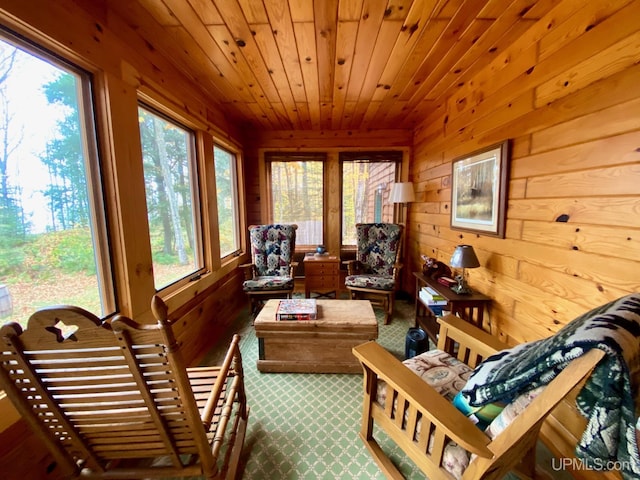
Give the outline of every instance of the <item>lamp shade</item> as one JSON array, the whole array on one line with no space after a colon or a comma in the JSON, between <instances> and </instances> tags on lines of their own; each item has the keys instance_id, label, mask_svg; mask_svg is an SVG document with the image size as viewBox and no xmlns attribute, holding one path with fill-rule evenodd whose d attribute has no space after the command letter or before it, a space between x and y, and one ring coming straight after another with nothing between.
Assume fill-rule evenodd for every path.
<instances>
[{"instance_id":1,"label":"lamp shade","mask_svg":"<svg viewBox=\"0 0 640 480\"><path fill-rule=\"evenodd\" d=\"M480 263L471 245L458 245L455 249L450 261L450 266L457 268L475 268L480 266Z\"/></svg>"},{"instance_id":2,"label":"lamp shade","mask_svg":"<svg viewBox=\"0 0 640 480\"><path fill-rule=\"evenodd\" d=\"M412 182L401 182L392 184L390 196L390 201L393 203L406 203L415 201L415 196Z\"/></svg>"}]
</instances>

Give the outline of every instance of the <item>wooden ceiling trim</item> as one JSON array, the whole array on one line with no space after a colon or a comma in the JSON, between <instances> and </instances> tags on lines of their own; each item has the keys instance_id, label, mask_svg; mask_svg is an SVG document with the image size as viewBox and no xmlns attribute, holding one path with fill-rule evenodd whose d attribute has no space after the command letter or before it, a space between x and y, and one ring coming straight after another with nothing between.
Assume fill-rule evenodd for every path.
<instances>
[{"instance_id":1,"label":"wooden ceiling trim","mask_svg":"<svg viewBox=\"0 0 640 480\"><path fill-rule=\"evenodd\" d=\"M228 82L231 89L237 91L236 95L242 95L242 101L254 101L253 93L245 81L239 74L233 64L229 62L224 54L209 33L208 29L202 23L190 5L182 0L163 0L168 7L172 12L181 22L185 26L185 30L189 33L195 42L193 52L198 47L210 58L210 62L213 63L222 75L222 79L220 83ZM150 0L142 0L146 2Z\"/></svg>"},{"instance_id":2,"label":"wooden ceiling trim","mask_svg":"<svg viewBox=\"0 0 640 480\"><path fill-rule=\"evenodd\" d=\"M474 20L484 4L484 0L466 0L457 10L442 34L439 40L430 51L414 74L411 80L397 97L403 100L413 101L418 91L427 80L429 76L438 63L447 57L447 52L451 50L455 43L460 41L468 31Z\"/></svg>"},{"instance_id":3,"label":"wooden ceiling trim","mask_svg":"<svg viewBox=\"0 0 640 480\"><path fill-rule=\"evenodd\" d=\"M514 0L505 10L503 2L495 2L490 4L480 12L481 17L497 18L491 24L451 68L448 72L444 73L432 87L429 94L430 98L438 98L453 88L456 83L460 83L468 80L478 71L486 65L491 58L508 47L511 43L533 25L534 20L522 20L522 15L530 9L531 0ZM494 8L488 8L490 5Z\"/></svg>"},{"instance_id":4,"label":"wooden ceiling trim","mask_svg":"<svg viewBox=\"0 0 640 480\"><path fill-rule=\"evenodd\" d=\"M310 22L313 23L314 17L313 2L306 0L289 0L289 6L291 18L294 23L302 22L306 23Z\"/></svg>"},{"instance_id":5,"label":"wooden ceiling trim","mask_svg":"<svg viewBox=\"0 0 640 480\"><path fill-rule=\"evenodd\" d=\"M387 19L392 20L399 20L404 22L408 15L412 5L414 3L413 0L389 0L387 7L388 14L386 15Z\"/></svg>"},{"instance_id":6,"label":"wooden ceiling trim","mask_svg":"<svg viewBox=\"0 0 640 480\"><path fill-rule=\"evenodd\" d=\"M442 57L438 62L431 70L415 92L409 103L417 103L423 98L430 100L435 100L439 98L438 93L442 94L443 92L434 92L433 89L438 82L449 73L455 75L455 63L468 52L487 29L493 24L493 20L483 19L477 19L472 22L465 32ZM463 72L460 69L459 73Z\"/></svg>"},{"instance_id":7,"label":"wooden ceiling trim","mask_svg":"<svg viewBox=\"0 0 640 480\"><path fill-rule=\"evenodd\" d=\"M303 121L303 126L307 129L315 129L320 128L320 105L318 79L318 73L316 53L317 49L316 45L315 30L313 22L294 22L294 31L298 46L298 50L299 58L306 96L307 107L304 116L300 115Z\"/></svg>"},{"instance_id":8,"label":"wooden ceiling trim","mask_svg":"<svg viewBox=\"0 0 640 480\"><path fill-rule=\"evenodd\" d=\"M540 48L539 59L544 60L558 50L569 41L582 35L586 30L594 27L630 3L630 0L613 0L605 5L602 5L595 2L585 2L582 8L572 14L570 22L565 22L559 25L546 35L540 39Z\"/></svg>"},{"instance_id":9,"label":"wooden ceiling trim","mask_svg":"<svg viewBox=\"0 0 640 480\"><path fill-rule=\"evenodd\" d=\"M213 81L219 74L218 70L205 59L199 69L192 68L193 58L180 48L180 38L172 33L170 29L162 28L141 4L137 2L117 2L118 10L110 9L109 25L115 32L119 32L120 40L139 56L143 63L150 65L149 70L159 70L165 74L176 75L176 71L196 85L203 97L210 99L209 107L218 109L230 118L226 119L236 124L240 119L234 110L227 110L221 101L228 96L222 89L227 84L219 84ZM209 74L203 69L203 65L210 69ZM173 64L169 65L169 59L173 59ZM148 82L144 78L140 81ZM175 70L171 72L168 67Z\"/></svg>"},{"instance_id":10,"label":"wooden ceiling trim","mask_svg":"<svg viewBox=\"0 0 640 480\"><path fill-rule=\"evenodd\" d=\"M365 5L359 22L358 31L349 81L347 88L347 100L352 101L358 101L360 94L365 77L370 66L374 60L374 48L376 47L378 35L384 20L385 6L383 2L372 2Z\"/></svg>"},{"instance_id":11,"label":"wooden ceiling trim","mask_svg":"<svg viewBox=\"0 0 640 480\"><path fill-rule=\"evenodd\" d=\"M352 21L359 22L363 10L364 0L340 0L338 8L338 23L343 22L347 22Z\"/></svg>"},{"instance_id":12,"label":"wooden ceiling trim","mask_svg":"<svg viewBox=\"0 0 640 480\"><path fill-rule=\"evenodd\" d=\"M335 65L334 69L333 106L331 124L331 128L340 129L345 129L350 127L350 122L345 119L345 109L347 93L347 88L352 67L358 28L358 21L342 21L338 23ZM347 115L350 120L353 112L349 111ZM351 104L355 107L355 101Z\"/></svg>"},{"instance_id":13,"label":"wooden ceiling trim","mask_svg":"<svg viewBox=\"0 0 640 480\"><path fill-rule=\"evenodd\" d=\"M262 1L248 0L212 0L215 2L218 9L222 13L227 9L229 4L232 4L233 8L240 6L248 24L268 24L268 17Z\"/></svg>"},{"instance_id":14,"label":"wooden ceiling trim","mask_svg":"<svg viewBox=\"0 0 640 480\"><path fill-rule=\"evenodd\" d=\"M222 104L228 102L228 100L237 96L237 92L234 92L232 85L227 82L213 83L210 79L223 75L210 60L210 59L197 45L192 42L192 37L183 26L177 27L165 27L165 35L167 35L175 41L176 45L183 45L183 55L186 54L190 60L189 66L195 63L200 63L200 70L197 71L203 73L202 77L194 78L196 83L203 86L205 91L209 83L215 85L217 93L219 91L218 102ZM251 101L254 99L249 95L242 95L242 101ZM186 70L190 72L194 70L189 68L190 69Z\"/></svg>"},{"instance_id":15,"label":"wooden ceiling trim","mask_svg":"<svg viewBox=\"0 0 640 480\"><path fill-rule=\"evenodd\" d=\"M448 20L438 19L432 19L424 29L415 37L415 44L407 44L408 50L411 50L405 61L401 62L404 56L399 56L398 65L390 63L381 78L381 84L390 86L390 88L377 89L373 97L373 101L381 101L390 96L394 96L399 94L407 83L410 82L416 69L433 48L436 42L441 36L448 23ZM400 51L394 50L393 55L400 55Z\"/></svg>"},{"instance_id":16,"label":"wooden ceiling trim","mask_svg":"<svg viewBox=\"0 0 640 480\"><path fill-rule=\"evenodd\" d=\"M139 2L152 17L163 27L172 26L180 26L181 22L180 21L163 2L159 2L148 0L140 0Z\"/></svg>"},{"instance_id":17,"label":"wooden ceiling trim","mask_svg":"<svg viewBox=\"0 0 640 480\"><path fill-rule=\"evenodd\" d=\"M265 3L274 39L277 45L283 67L288 79L294 102L307 102L302 75L300 68L299 58L294 30L287 1L285 0L273 0Z\"/></svg>"},{"instance_id":18,"label":"wooden ceiling trim","mask_svg":"<svg viewBox=\"0 0 640 480\"><path fill-rule=\"evenodd\" d=\"M242 48L250 51L253 55L240 52L233 35L225 25L212 25L207 27L209 33L226 57L228 61L234 64L243 77L249 79L255 76L255 82L251 82L246 86L252 93L252 98L260 105L264 108L269 108L269 102L279 102L280 98L269 74L262 68L264 65L263 61L257 62L249 62L256 55L260 55L252 37L248 45Z\"/></svg>"},{"instance_id":19,"label":"wooden ceiling trim","mask_svg":"<svg viewBox=\"0 0 640 480\"><path fill-rule=\"evenodd\" d=\"M395 43L402 30L402 22L398 20L383 20L370 61L359 96L358 102L361 107L356 110L363 111L368 110L369 99L373 97L375 90L381 88L388 88L388 86L380 84L380 78L385 68L388 59L392 53ZM352 123L352 129L358 125ZM355 122L359 116L356 112ZM365 125L369 123L365 122Z\"/></svg>"},{"instance_id":20,"label":"wooden ceiling trim","mask_svg":"<svg viewBox=\"0 0 640 480\"><path fill-rule=\"evenodd\" d=\"M220 14L214 4L211 0L187 0L200 19L205 26L221 25L225 24Z\"/></svg>"},{"instance_id":21,"label":"wooden ceiling trim","mask_svg":"<svg viewBox=\"0 0 640 480\"><path fill-rule=\"evenodd\" d=\"M435 34L439 29L435 27L432 17L436 2L415 2L408 13L394 46L384 70L380 77L379 83L383 86L391 86L403 65L406 59L411 53L427 29L433 29ZM444 22L441 27L444 28Z\"/></svg>"},{"instance_id":22,"label":"wooden ceiling trim","mask_svg":"<svg viewBox=\"0 0 640 480\"><path fill-rule=\"evenodd\" d=\"M319 89L319 96L321 104L321 117L325 114L322 113L322 104L332 103L333 97L334 73L333 62L335 57L336 47L336 33L335 21L339 0L324 0L321 2L314 2L314 15L316 26L316 42L318 65ZM323 121L321 118L321 124L323 129L330 121L330 116Z\"/></svg>"},{"instance_id":23,"label":"wooden ceiling trim","mask_svg":"<svg viewBox=\"0 0 640 480\"><path fill-rule=\"evenodd\" d=\"M254 38L264 61L268 67L268 71L275 85L286 114L291 126L296 125L298 121L294 98L278 48L277 44L269 24L258 24L254 25L250 25L254 33Z\"/></svg>"},{"instance_id":24,"label":"wooden ceiling trim","mask_svg":"<svg viewBox=\"0 0 640 480\"><path fill-rule=\"evenodd\" d=\"M491 95L496 88L517 80L534 81L525 73L536 64L525 65L532 57L532 45L540 42L540 58L556 65L555 50L568 42L580 42L584 29L596 27L634 0L613 0L593 2L570 0L369 0L193 0L101 0L101 7L94 7L89 0L74 0L87 11L100 10L120 16L131 28L127 36L140 35L142 41L165 56L166 61L199 84L199 89L212 98L211 105L220 105L247 126L293 129L361 129L391 127L414 128L419 115L428 115L445 102L456 116ZM550 81L543 73L534 72L535 82L542 83ZM573 16L577 19L571 25L567 20ZM638 13L629 9L629 18Z\"/></svg>"}]
</instances>

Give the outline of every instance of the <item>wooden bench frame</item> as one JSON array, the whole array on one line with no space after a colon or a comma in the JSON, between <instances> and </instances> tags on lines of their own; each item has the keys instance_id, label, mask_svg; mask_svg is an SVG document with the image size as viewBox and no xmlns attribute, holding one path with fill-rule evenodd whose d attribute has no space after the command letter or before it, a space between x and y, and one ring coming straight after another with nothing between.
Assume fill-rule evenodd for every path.
<instances>
[{"instance_id":1,"label":"wooden bench frame","mask_svg":"<svg viewBox=\"0 0 640 480\"><path fill-rule=\"evenodd\" d=\"M455 478L442 466L443 451L449 439L475 455L463 475L462 479L499 479L512 469L523 478L532 478L535 474L535 449L539 431L546 417L565 396L587 376L604 355L602 350L593 350L571 362L502 433L492 440L449 402L391 354L374 341L354 347L353 352L362 364L364 371L364 388L363 413L360 436L383 472L390 479L404 478L373 436L374 423L386 433L431 480ZM473 368L485 358L507 347L498 339L457 317L448 316L439 320L440 326L438 348L453 355ZM386 407L381 406L376 400L378 381L384 381L387 386ZM416 434L416 423L421 416L421 432ZM431 453L426 450L431 436L433 436Z\"/></svg>"}]
</instances>

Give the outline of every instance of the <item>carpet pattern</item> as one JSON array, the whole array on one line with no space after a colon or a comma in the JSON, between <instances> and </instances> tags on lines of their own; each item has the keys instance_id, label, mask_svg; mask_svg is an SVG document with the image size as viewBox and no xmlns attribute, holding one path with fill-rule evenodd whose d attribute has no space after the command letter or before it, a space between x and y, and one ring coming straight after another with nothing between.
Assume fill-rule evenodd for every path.
<instances>
[{"instance_id":1,"label":"carpet pattern","mask_svg":"<svg viewBox=\"0 0 640 480\"><path fill-rule=\"evenodd\" d=\"M258 342L253 329L247 329L241 341L247 396L251 411L243 455L243 480L280 479L385 479L358 436L361 416L362 376L357 374L315 374L261 373L257 371ZM383 325L379 312L379 343L400 358L404 359L404 343L407 330L413 323L412 315L397 315L409 307L412 313L413 305L398 301L396 315L390 325ZM381 444L399 466L406 478L419 479L425 478L394 444L386 444L380 433Z\"/></svg>"}]
</instances>

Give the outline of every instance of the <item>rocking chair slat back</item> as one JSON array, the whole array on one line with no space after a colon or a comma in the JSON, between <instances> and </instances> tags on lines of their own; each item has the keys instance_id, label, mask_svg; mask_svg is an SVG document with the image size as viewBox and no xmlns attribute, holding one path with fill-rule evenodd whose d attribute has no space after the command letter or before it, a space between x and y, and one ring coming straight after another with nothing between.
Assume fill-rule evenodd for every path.
<instances>
[{"instance_id":1,"label":"rocking chair slat back","mask_svg":"<svg viewBox=\"0 0 640 480\"><path fill-rule=\"evenodd\" d=\"M232 409L235 400L240 400L240 414L246 420L247 413L241 375L230 381L241 370L238 343L236 338L225 369L212 366L196 370L193 390L189 371L184 368L166 314L154 325L140 325L124 317L117 318L109 325L90 313L76 307L55 307L36 312L30 319L25 332L16 324L5 325L0 332L3 342L0 373L1 383L23 416L45 441L66 472L96 477L112 474L115 468L134 474L138 466L145 465L140 475L197 474L204 471L210 477L216 472L216 460L209 444L219 425L215 413ZM167 464L155 471L147 466L157 457L164 457ZM201 418L200 411L210 404L207 421ZM195 468L188 456L199 458L200 465ZM235 396L229 400L226 396L231 390ZM211 396L212 384L216 394ZM228 384L236 385L232 390Z\"/></svg>"}]
</instances>

